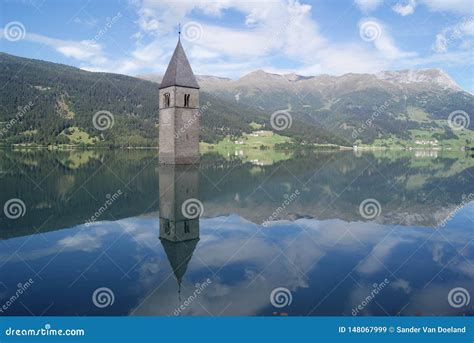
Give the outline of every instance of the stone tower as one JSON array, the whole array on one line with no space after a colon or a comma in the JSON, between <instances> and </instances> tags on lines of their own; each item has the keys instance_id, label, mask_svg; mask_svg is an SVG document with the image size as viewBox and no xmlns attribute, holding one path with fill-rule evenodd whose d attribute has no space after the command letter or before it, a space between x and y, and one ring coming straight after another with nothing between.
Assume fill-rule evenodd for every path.
<instances>
[{"instance_id":1,"label":"stone tower","mask_svg":"<svg viewBox=\"0 0 474 343\"><path fill-rule=\"evenodd\" d=\"M187 216L183 207L188 199L197 199L199 195L199 171L198 166L193 165L189 166L175 165L161 165L159 168L159 197L160 219L160 239L172 242L180 242L199 239L199 215L195 216Z\"/></svg>"},{"instance_id":2,"label":"stone tower","mask_svg":"<svg viewBox=\"0 0 474 343\"><path fill-rule=\"evenodd\" d=\"M191 67L181 44L179 39L160 86L159 95L159 160L160 164L195 164L199 163L199 132L200 128L199 117L199 87Z\"/></svg>"},{"instance_id":3,"label":"stone tower","mask_svg":"<svg viewBox=\"0 0 474 343\"><path fill-rule=\"evenodd\" d=\"M178 293L180 293L182 280L199 240L200 229L199 226L199 216L190 218L183 213L183 205L189 199L196 199L199 194L199 171L198 166L194 165L185 166L183 165L159 165L159 198L160 220L160 232L159 236L165 252L178 283Z\"/></svg>"}]
</instances>

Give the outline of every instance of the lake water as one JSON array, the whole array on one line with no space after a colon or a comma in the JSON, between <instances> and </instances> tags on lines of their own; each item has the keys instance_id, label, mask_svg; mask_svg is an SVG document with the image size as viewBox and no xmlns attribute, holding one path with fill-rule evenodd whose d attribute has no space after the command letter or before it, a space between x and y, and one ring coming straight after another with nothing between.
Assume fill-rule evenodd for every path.
<instances>
[{"instance_id":1,"label":"lake water","mask_svg":"<svg viewBox=\"0 0 474 343\"><path fill-rule=\"evenodd\" d=\"M325 152L278 156L277 160L252 159L243 152L227 155L205 154L199 167L159 167L156 151L84 151L62 152L0 150L0 295L1 315L196 315L211 316L234 315L473 315L474 291L474 157L461 153L423 152Z\"/></svg>"}]
</instances>

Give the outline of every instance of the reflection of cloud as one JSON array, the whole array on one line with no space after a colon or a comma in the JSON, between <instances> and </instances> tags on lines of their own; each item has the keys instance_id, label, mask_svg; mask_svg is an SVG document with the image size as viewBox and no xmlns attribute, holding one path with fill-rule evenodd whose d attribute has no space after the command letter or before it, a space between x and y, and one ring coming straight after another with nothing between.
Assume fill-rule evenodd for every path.
<instances>
[{"instance_id":1,"label":"reflection of cloud","mask_svg":"<svg viewBox=\"0 0 474 343\"><path fill-rule=\"evenodd\" d=\"M40 234L47 237L47 241L53 245L42 248L20 252L16 254L12 254L8 251L0 255L0 261L30 261L35 260L62 252L66 253L79 251L88 252L92 252L97 250L103 246L105 236L112 232L116 228L117 224L113 222L96 222L88 227L84 225L80 225L70 229L50 232ZM10 239L10 241L18 241L29 240L29 236Z\"/></svg>"},{"instance_id":2,"label":"reflection of cloud","mask_svg":"<svg viewBox=\"0 0 474 343\"><path fill-rule=\"evenodd\" d=\"M474 263L474 259L470 259L468 260L464 260L460 262L457 264L450 265L450 269L463 274L466 276L474 279L474 267L473 269Z\"/></svg>"},{"instance_id":3,"label":"reflection of cloud","mask_svg":"<svg viewBox=\"0 0 474 343\"><path fill-rule=\"evenodd\" d=\"M395 247L401 243L400 240L395 237L390 237L383 240L383 241L375 245L372 250L369 256L365 260L365 261L358 266L357 271L364 274L373 274L385 268L383 263L385 259L389 258L389 256L392 252Z\"/></svg>"},{"instance_id":4,"label":"reflection of cloud","mask_svg":"<svg viewBox=\"0 0 474 343\"><path fill-rule=\"evenodd\" d=\"M401 314L403 315L408 314L423 315L427 316L440 314L447 315L461 315L467 313L467 311L471 311L468 306L457 309L449 305L448 300L448 295L450 290L456 287L462 287L468 290L469 294L473 294L474 290L472 286L472 282L458 283L449 282L451 283L439 284L431 284L429 287L417 289L411 294L410 303Z\"/></svg>"},{"instance_id":5,"label":"reflection of cloud","mask_svg":"<svg viewBox=\"0 0 474 343\"><path fill-rule=\"evenodd\" d=\"M126 260L130 265L126 270L130 279L124 277L120 270L113 268L107 273L92 268L88 271L94 279L121 283L133 307L128 309L134 315L170 315L195 289L195 285L209 278L213 281L182 315L240 315L269 314L273 311L268 296L275 287L290 288L296 306L301 303L301 295L309 307L324 299L324 304L312 314L334 314L339 311L349 314L352 305L356 305L369 294L373 283L382 281L385 276L392 282L374 300L378 302L361 313L366 314L380 314L379 304L389 312L394 308L386 305L395 297L401 297L403 301L399 308L410 302L403 314L429 313L440 314L459 314L447 304L447 294L454 285L425 285L441 267L430 258L435 246L446 246L446 239L455 247L466 245L466 231L457 217L454 221L457 225L439 235L423 228L390 226L371 222L348 222L340 220L318 220L305 218L292 221L277 221L265 228L235 215L212 218L200 218L201 238L188 265L180 300L177 293L177 283L159 239L159 222L157 216L131 218L114 222L98 222L88 227L80 226L67 230L45 233L45 240L39 236L10 239L11 250L0 256L0 260L11 262L36 259L57 253L62 249L66 252L80 252L85 258L70 258L70 267L63 280L74 280L76 270L81 270L120 236L120 249L109 249L108 254L121 268L120 261ZM462 273L463 278L474 278L471 267L472 256L466 251L464 257L456 259L445 269L450 275ZM420 270L420 262L414 258L404 265L398 274L401 279L392 279L381 264L398 267L416 251L425 258ZM26 239L33 239L33 248L18 252L18 256L10 253ZM347 268L356 282L349 281L337 286L348 275L340 272L340 268ZM444 248L445 259L450 260L454 251ZM300 308L288 308L288 313L303 314ZM337 309L324 305L333 303L342 307ZM470 280L455 286L467 287ZM416 278L405 276L416 274ZM54 263L49 268L54 270Z\"/></svg>"},{"instance_id":6,"label":"reflection of cloud","mask_svg":"<svg viewBox=\"0 0 474 343\"><path fill-rule=\"evenodd\" d=\"M259 313L267 313L269 305L268 298L272 288L283 286L289 288L296 296L302 288L315 287L306 276L325 267L320 263L332 263L328 256L338 256L338 252L351 253L361 257L353 261L354 265L362 261L358 269L361 287L356 284L347 296L347 304L357 304L369 294L374 282L379 282L380 276L375 276L383 267L378 260L388 264L388 260L399 245L407 244L416 248L417 244L411 244L430 233L423 229L409 228L398 228L398 233L385 238L393 227L372 223L353 222L349 223L338 220L319 221L312 219L300 219L293 222L285 221L274 222L269 227L261 228L254 224L235 215L201 220L201 240L188 267L188 274L185 278L184 290L181 296L183 300L192 293L194 283L211 276L212 283L182 315L216 315L223 311L222 315L245 315ZM181 304L176 294L176 282L172 277L157 290L140 299L137 308L131 311L135 315L157 315L170 314ZM398 288L405 294L410 295L414 288L406 279L398 279L391 282L392 286L383 290L376 300L380 302L385 297L390 297ZM145 284L157 286L166 274L153 275L154 281L148 279ZM370 249L371 255L365 260L366 255L360 253L362 247L361 243ZM370 306L363 311L365 315L379 313L371 311ZM212 271L220 270L224 271L212 277ZM228 276L231 269L235 276L231 280ZM418 268L413 264L407 264L405 268ZM350 234L345 234L349 229L357 238ZM332 278L324 273L323 278ZM441 238L432 236L433 241ZM372 310L380 311L377 306Z\"/></svg>"},{"instance_id":7,"label":"reflection of cloud","mask_svg":"<svg viewBox=\"0 0 474 343\"><path fill-rule=\"evenodd\" d=\"M398 279L398 280L393 282L390 284L393 288L402 290L407 294L411 292L412 291L412 287L411 289L410 285L409 281L402 279Z\"/></svg>"}]
</instances>

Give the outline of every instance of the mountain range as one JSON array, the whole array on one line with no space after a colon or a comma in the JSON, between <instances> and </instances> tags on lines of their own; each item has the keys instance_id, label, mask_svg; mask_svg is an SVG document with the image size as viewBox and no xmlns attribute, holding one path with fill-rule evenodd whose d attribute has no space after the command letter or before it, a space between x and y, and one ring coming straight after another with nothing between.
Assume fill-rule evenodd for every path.
<instances>
[{"instance_id":1,"label":"mountain range","mask_svg":"<svg viewBox=\"0 0 474 343\"><path fill-rule=\"evenodd\" d=\"M352 144L356 140L371 144L375 139L393 136L408 140L413 139L411 130L431 131L439 140L452 138L454 134L448 124L449 114L455 111L462 111L468 113L472 110L474 103L473 95L463 90L447 73L440 69L386 71L375 74L347 74L340 76L321 75L308 77L295 74L280 75L258 70L250 73L237 80L207 76L198 76L198 81L203 91L211 93L231 103L238 104L243 108L256 108L269 114L279 110L287 110L291 115L293 120L320 127ZM161 79L161 75L142 75L141 78L157 82ZM364 126L369 119L371 126L361 134L354 135L354 131ZM474 130L474 120L468 126L469 130Z\"/></svg>"},{"instance_id":2,"label":"mountain range","mask_svg":"<svg viewBox=\"0 0 474 343\"><path fill-rule=\"evenodd\" d=\"M278 75L259 70L235 80L211 76L197 76L201 89L201 104L210 104L202 116L201 139L206 142L214 143L227 136L236 137L259 128L273 131L291 137L297 142L320 143L331 143L349 146L357 142L370 144L382 139L392 139L406 142L425 134L434 139L441 140L464 138L466 132L472 136L474 121L468 122L467 130L452 130L447 122L449 114L455 111L471 112L474 104L474 96L462 90L446 73L438 69L381 72L377 74L347 74L340 76L321 75L308 77L294 74ZM158 129L158 91L161 75L143 75L135 77L109 73L88 72L74 67L0 53L0 84L2 91L0 102L0 144L59 144L125 146L157 146ZM270 124L271 113L283 110L291 116L293 124L284 131L275 130ZM98 130L93 124L93 116L100 111L109 111L113 116L113 126L107 130Z\"/></svg>"}]
</instances>

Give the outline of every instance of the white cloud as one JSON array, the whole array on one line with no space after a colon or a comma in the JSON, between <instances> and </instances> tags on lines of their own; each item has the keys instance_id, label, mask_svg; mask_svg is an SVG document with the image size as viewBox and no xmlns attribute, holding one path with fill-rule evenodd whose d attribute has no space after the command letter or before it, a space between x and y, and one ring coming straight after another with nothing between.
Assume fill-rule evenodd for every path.
<instances>
[{"instance_id":1,"label":"white cloud","mask_svg":"<svg viewBox=\"0 0 474 343\"><path fill-rule=\"evenodd\" d=\"M401 48L390 33L389 27L376 19L364 18L359 24L359 29L366 21L371 21L379 31L374 39L362 39L333 42L328 39L329 34L321 31L311 12L319 9L295 0L280 0L268 2L243 2L235 0L207 1L173 1L133 0L132 5L138 15L136 23L138 30L131 38L132 45L128 53L115 55L105 54L103 41L71 41L52 38L28 32L25 39L50 46L62 55L80 61L80 67L85 70L121 73L132 75L154 72L163 74L177 41L177 22L185 23L196 22L196 14L199 14L198 28L200 32L197 40L187 40L184 31L181 36L181 40L196 73L217 76L238 77L257 69L273 70L289 73L295 71L304 75L313 75L323 73L340 75L348 72L371 73L408 65L415 66L428 60L434 63L434 56L422 58L415 53ZM464 37L457 39L458 46L466 50L473 45L468 33L473 30L467 24L438 33L433 49L438 52L446 51L454 39L449 40L450 35ZM392 9L402 15L409 15L422 0L400 0ZM226 15L228 10L239 12L241 21L230 26L217 19ZM374 10L383 3L379 0L359 1L355 4L365 11ZM452 54L444 57L452 63L460 58L460 54ZM432 1L430 9L441 8ZM289 60L292 70L284 66Z\"/></svg>"},{"instance_id":2,"label":"white cloud","mask_svg":"<svg viewBox=\"0 0 474 343\"><path fill-rule=\"evenodd\" d=\"M327 38L320 33L318 25L311 15L312 6L295 1L279 1L251 3L230 0L214 2L180 2L170 10L168 2L141 1L135 3L139 15L140 39L145 35L154 36L162 48L171 51L174 47L176 36L170 35L176 22L181 21L185 26L188 21L196 21L188 16L194 11L201 11L213 16L221 15L223 10L231 8L244 14L245 22L238 28L212 24L203 21L199 21L199 39L190 42L186 40L186 34L182 32L182 40L188 53L196 73L235 77L256 69L279 69L269 65L267 58L285 58L290 59L301 65L297 70L306 74L328 73L363 72L377 71L388 65L383 59L387 57L375 52L362 43L329 44ZM382 50L388 51L395 44L389 45L386 39L377 43ZM393 57L399 57L404 54L399 50L393 48L390 52ZM133 57L143 54L146 47L137 47ZM374 8L374 4L361 4L365 9ZM169 18L172 12L175 18L170 23ZM162 63L166 63L168 57L162 58Z\"/></svg>"},{"instance_id":3,"label":"white cloud","mask_svg":"<svg viewBox=\"0 0 474 343\"><path fill-rule=\"evenodd\" d=\"M73 41L57 39L34 33L26 33L25 40L46 45L51 47L63 55L81 61L90 61L96 64L106 64L107 60L103 53L101 45L96 42L91 40Z\"/></svg>"},{"instance_id":4,"label":"white cloud","mask_svg":"<svg viewBox=\"0 0 474 343\"><path fill-rule=\"evenodd\" d=\"M354 2L358 8L364 12L369 12L374 10L378 8L383 2L383 0L354 0Z\"/></svg>"},{"instance_id":5,"label":"white cloud","mask_svg":"<svg viewBox=\"0 0 474 343\"><path fill-rule=\"evenodd\" d=\"M460 42L460 48L468 49L472 46L472 42L474 34L474 17L469 17L465 18L453 26L448 27L444 29L439 33L435 36L435 41L432 48L438 53L444 53L448 51L448 47L455 44L456 42Z\"/></svg>"},{"instance_id":6,"label":"white cloud","mask_svg":"<svg viewBox=\"0 0 474 343\"><path fill-rule=\"evenodd\" d=\"M443 11L459 13L464 14L473 14L474 10L472 0L420 0L420 2L426 5L430 10L435 11Z\"/></svg>"},{"instance_id":7,"label":"white cloud","mask_svg":"<svg viewBox=\"0 0 474 343\"><path fill-rule=\"evenodd\" d=\"M379 21L375 19L371 18L365 18L359 22L359 26L361 38L374 44L374 46L383 57L392 60L413 57L417 55L412 52L405 52L398 48L390 34L388 27Z\"/></svg>"},{"instance_id":8,"label":"white cloud","mask_svg":"<svg viewBox=\"0 0 474 343\"><path fill-rule=\"evenodd\" d=\"M412 15L415 11L416 5L417 5L415 0L406 0L408 1L398 3L393 6L392 8L394 11L402 16Z\"/></svg>"}]
</instances>

